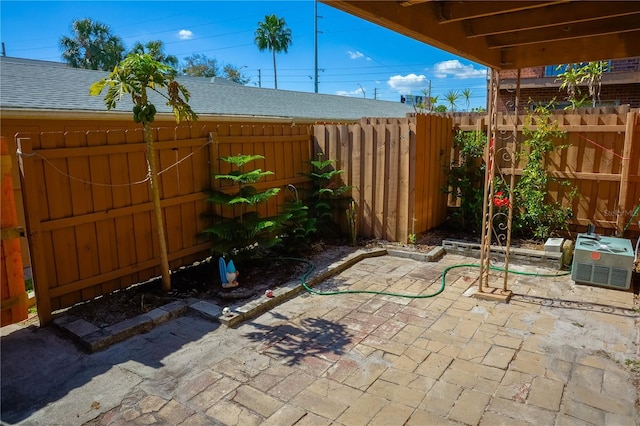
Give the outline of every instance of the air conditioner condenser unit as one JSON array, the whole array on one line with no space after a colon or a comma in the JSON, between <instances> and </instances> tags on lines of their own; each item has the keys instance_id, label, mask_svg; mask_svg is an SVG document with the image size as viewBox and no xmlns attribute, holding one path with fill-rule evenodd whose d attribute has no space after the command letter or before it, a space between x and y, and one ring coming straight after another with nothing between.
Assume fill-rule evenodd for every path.
<instances>
[{"instance_id":1,"label":"air conditioner condenser unit","mask_svg":"<svg viewBox=\"0 0 640 426\"><path fill-rule=\"evenodd\" d=\"M633 270L635 257L630 240L612 237L600 236L593 234L579 234L576 241L572 267L572 278L575 282L610 288L623 289L629 289Z\"/></svg>"}]
</instances>

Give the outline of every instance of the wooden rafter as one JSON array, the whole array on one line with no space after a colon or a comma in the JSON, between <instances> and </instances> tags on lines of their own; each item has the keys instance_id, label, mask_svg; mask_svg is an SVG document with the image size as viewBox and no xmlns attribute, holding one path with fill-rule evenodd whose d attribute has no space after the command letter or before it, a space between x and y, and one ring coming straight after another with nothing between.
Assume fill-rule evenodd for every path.
<instances>
[{"instance_id":1,"label":"wooden rafter","mask_svg":"<svg viewBox=\"0 0 640 426\"><path fill-rule=\"evenodd\" d=\"M469 1L465 2L443 1L438 1L433 3L436 8L438 19L441 24L444 24L489 16L503 15L526 10L536 9L568 2L570 0L558 0L554 1Z\"/></svg>"},{"instance_id":2,"label":"wooden rafter","mask_svg":"<svg viewBox=\"0 0 640 426\"><path fill-rule=\"evenodd\" d=\"M633 2L627 1L617 2L610 2L614 6L604 11L600 8L596 8L593 4L587 3L577 8L575 4L567 3L546 7L543 14L537 9L515 12L510 15L510 19L506 19L502 16L498 15L474 19L467 21L468 37L480 37L526 30L538 30L559 25L568 25L630 15L638 15L638 6Z\"/></svg>"},{"instance_id":3,"label":"wooden rafter","mask_svg":"<svg viewBox=\"0 0 640 426\"><path fill-rule=\"evenodd\" d=\"M587 1L583 0L493 1L462 0L458 1L428 0L390 0L386 1L358 0L320 0L327 4L415 39L473 61L497 69L511 69L542 65L640 56L640 1Z\"/></svg>"},{"instance_id":4,"label":"wooden rafter","mask_svg":"<svg viewBox=\"0 0 640 426\"><path fill-rule=\"evenodd\" d=\"M488 47L493 49L530 44L554 42L587 37L591 37L633 31L638 29L638 22L640 22L640 13L626 16L619 18L610 18L593 21L570 24L563 24L550 27L543 31L535 29L529 30L523 30L511 33L492 36L487 37Z\"/></svg>"}]
</instances>

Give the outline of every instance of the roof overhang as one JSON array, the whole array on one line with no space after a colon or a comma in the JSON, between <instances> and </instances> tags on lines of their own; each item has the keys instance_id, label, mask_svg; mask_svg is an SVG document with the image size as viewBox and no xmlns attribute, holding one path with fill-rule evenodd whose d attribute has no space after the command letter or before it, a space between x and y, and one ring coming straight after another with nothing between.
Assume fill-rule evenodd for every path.
<instances>
[{"instance_id":1,"label":"roof overhang","mask_svg":"<svg viewBox=\"0 0 640 426\"><path fill-rule=\"evenodd\" d=\"M320 0L326 4L412 38L470 60L499 70L640 56L640 1L601 1L579 0L533 1L472 1L410 0L380 1L341 0Z\"/></svg>"}]
</instances>

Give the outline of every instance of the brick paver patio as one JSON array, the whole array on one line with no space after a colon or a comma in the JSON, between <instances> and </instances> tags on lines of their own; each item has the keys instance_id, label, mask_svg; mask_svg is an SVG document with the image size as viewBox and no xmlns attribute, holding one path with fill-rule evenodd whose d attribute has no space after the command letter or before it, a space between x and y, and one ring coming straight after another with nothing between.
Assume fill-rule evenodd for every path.
<instances>
[{"instance_id":1,"label":"brick paver patio","mask_svg":"<svg viewBox=\"0 0 640 426\"><path fill-rule=\"evenodd\" d=\"M235 328L204 326L206 320L191 316L179 318L146 334L90 356L105 362L128 348L128 356L104 374L108 375L119 369L133 377L126 394L101 407L102 414L87 423L93 425L154 424L181 425L331 425L478 425L578 425L582 424L639 425L638 389L633 367L638 367L639 315L633 293L578 285L567 276L555 278L512 275L514 296L509 305L470 297L478 269L465 267L449 271L444 292L433 298L414 299L368 294L325 296L302 294ZM358 289L427 294L439 289L441 273L447 266L471 262L463 256L447 255L438 262L430 263L392 256L366 259L320 285L317 290ZM41 409L38 415L62 416L66 396ZM201 328L200 337L181 343L181 334ZM176 340L174 352L159 354L170 339ZM536 268L512 266L514 270L536 272ZM87 405L97 396L85 395Z\"/></svg>"}]
</instances>

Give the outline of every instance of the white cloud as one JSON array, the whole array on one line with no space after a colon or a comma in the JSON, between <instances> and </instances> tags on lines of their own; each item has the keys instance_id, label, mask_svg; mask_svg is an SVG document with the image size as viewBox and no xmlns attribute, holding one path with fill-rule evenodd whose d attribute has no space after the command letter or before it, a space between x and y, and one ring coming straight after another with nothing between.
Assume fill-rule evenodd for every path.
<instances>
[{"instance_id":1,"label":"white cloud","mask_svg":"<svg viewBox=\"0 0 640 426\"><path fill-rule=\"evenodd\" d=\"M479 69L475 69L473 65L464 65L458 60L448 60L434 64L434 76L437 78L442 78L451 77L459 79L476 78L486 77L486 68Z\"/></svg>"},{"instance_id":2,"label":"white cloud","mask_svg":"<svg viewBox=\"0 0 640 426\"><path fill-rule=\"evenodd\" d=\"M178 38L182 40L187 40L192 38L193 36L193 31L183 29L178 32Z\"/></svg>"},{"instance_id":3,"label":"white cloud","mask_svg":"<svg viewBox=\"0 0 640 426\"><path fill-rule=\"evenodd\" d=\"M349 58L353 60L363 58L368 61L372 61L370 57L365 57L365 56L362 52L358 51L347 51Z\"/></svg>"},{"instance_id":4,"label":"white cloud","mask_svg":"<svg viewBox=\"0 0 640 426\"><path fill-rule=\"evenodd\" d=\"M361 88L359 88L352 91L347 91L339 90L341 91L336 91L336 95L343 96L357 97L361 97L363 96L363 92Z\"/></svg>"},{"instance_id":5,"label":"white cloud","mask_svg":"<svg viewBox=\"0 0 640 426\"><path fill-rule=\"evenodd\" d=\"M387 83L390 87L396 91L401 94L408 94L416 90L426 88L428 84L426 77L423 75L417 75L412 73L405 76L397 75L390 77Z\"/></svg>"}]
</instances>

